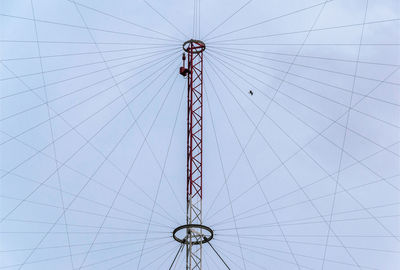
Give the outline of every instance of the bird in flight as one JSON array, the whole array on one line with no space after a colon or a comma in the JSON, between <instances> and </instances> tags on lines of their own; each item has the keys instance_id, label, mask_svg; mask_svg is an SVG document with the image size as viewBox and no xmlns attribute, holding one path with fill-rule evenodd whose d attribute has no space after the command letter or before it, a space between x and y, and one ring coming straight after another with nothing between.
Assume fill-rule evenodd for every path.
<instances>
[{"instance_id":1,"label":"bird in flight","mask_svg":"<svg viewBox=\"0 0 400 270\"><path fill-rule=\"evenodd\" d=\"M249 90L249 94L252 96L254 94L252 90Z\"/></svg>"}]
</instances>

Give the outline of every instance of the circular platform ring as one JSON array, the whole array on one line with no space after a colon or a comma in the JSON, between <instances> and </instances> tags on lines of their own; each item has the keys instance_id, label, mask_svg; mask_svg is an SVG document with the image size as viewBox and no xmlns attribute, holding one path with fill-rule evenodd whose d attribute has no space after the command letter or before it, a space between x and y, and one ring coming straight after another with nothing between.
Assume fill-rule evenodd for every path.
<instances>
[{"instance_id":1,"label":"circular platform ring","mask_svg":"<svg viewBox=\"0 0 400 270\"><path fill-rule=\"evenodd\" d=\"M192 245L197 245L206 243L212 240L214 234L212 229L211 228L204 225L198 224L185 224L187 225L182 225L174 229L173 234L173 238L178 242L183 244L187 244L188 243L186 239L181 239L176 236L176 233L181 230L184 229L196 228L203 229L209 232L211 236L207 237L204 236L203 241L198 241L192 242Z\"/></svg>"},{"instance_id":2,"label":"circular platform ring","mask_svg":"<svg viewBox=\"0 0 400 270\"><path fill-rule=\"evenodd\" d=\"M206 46L204 42L200 40L191 39L183 43L183 49L185 52L189 52L188 48L191 43L195 43L199 45L199 47L195 48L197 49L192 52L197 53L203 52L206 48Z\"/></svg>"}]
</instances>

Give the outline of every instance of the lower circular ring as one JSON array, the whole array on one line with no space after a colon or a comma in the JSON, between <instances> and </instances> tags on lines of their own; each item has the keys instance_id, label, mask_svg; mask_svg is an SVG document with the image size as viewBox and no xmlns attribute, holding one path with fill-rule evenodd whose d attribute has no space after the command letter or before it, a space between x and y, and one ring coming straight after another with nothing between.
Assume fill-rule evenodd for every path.
<instances>
[{"instance_id":1,"label":"lower circular ring","mask_svg":"<svg viewBox=\"0 0 400 270\"><path fill-rule=\"evenodd\" d=\"M203 229L209 232L210 234L210 236L208 237L204 236L202 241L195 241L190 244L195 245L197 245L206 243L212 240L214 234L212 229L211 228L204 225L198 224L185 224L187 225L182 225L174 229L173 234L173 238L178 242L183 244L187 244L188 243L187 239L181 239L176 236L176 233L181 230L184 229L196 228Z\"/></svg>"}]
</instances>

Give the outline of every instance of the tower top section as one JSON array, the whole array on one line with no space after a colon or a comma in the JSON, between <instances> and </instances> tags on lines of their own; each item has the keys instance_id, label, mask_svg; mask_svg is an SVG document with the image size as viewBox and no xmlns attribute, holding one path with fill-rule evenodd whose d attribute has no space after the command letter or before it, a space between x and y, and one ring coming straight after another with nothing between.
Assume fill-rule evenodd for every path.
<instances>
[{"instance_id":1,"label":"tower top section","mask_svg":"<svg viewBox=\"0 0 400 270\"><path fill-rule=\"evenodd\" d=\"M189 52L190 48L191 49L193 53L198 53L203 52L206 48L206 46L204 42L200 40L191 39L183 43L183 49L185 52Z\"/></svg>"}]
</instances>

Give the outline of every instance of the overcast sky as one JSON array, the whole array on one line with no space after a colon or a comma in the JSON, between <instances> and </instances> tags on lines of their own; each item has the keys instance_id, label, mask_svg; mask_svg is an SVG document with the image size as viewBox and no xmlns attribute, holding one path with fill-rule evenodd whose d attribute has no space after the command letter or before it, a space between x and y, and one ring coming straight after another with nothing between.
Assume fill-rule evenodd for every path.
<instances>
[{"instance_id":1,"label":"overcast sky","mask_svg":"<svg viewBox=\"0 0 400 270\"><path fill-rule=\"evenodd\" d=\"M396 0L284 0L217 1L207 0L184 1L0 0L1 173L0 186L0 269L168 269L179 247L171 236L172 230L186 222L186 117L187 90L186 81L179 73L183 42L191 38L202 39L206 45L204 60L203 223L214 230L215 236L211 243L231 269L400 269L400 150L399 145L400 113L400 2ZM203 269L226 269L209 245L203 247ZM184 252L178 257L176 269L184 269Z\"/></svg>"}]
</instances>

